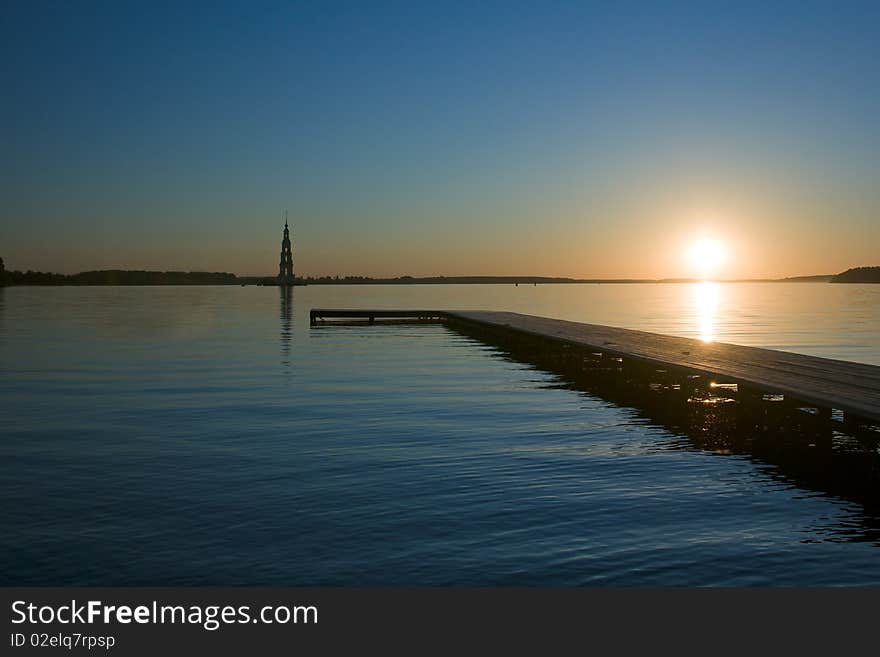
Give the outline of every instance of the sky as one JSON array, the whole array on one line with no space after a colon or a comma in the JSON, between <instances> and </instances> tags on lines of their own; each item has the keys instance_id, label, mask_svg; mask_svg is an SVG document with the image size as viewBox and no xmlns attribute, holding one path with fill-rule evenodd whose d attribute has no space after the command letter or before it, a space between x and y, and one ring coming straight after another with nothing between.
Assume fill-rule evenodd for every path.
<instances>
[{"instance_id":1,"label":"sky","mask_svg":"<svg viewBox=\"0 0 880 657\"><path fill-rule=\"evenodd\" d=\"M296 275L524 275L655 278L695 275L689 248L697 240L714 239L726 255L713 274L730 278L833 273L880 260L880 3L836 2L418 2L102 2L5 1L0 9L0 252L8 269L72 272L95 269L208 270L260 275L277 274L284 208L291 218Z\"/></svg>"}]
</instances>

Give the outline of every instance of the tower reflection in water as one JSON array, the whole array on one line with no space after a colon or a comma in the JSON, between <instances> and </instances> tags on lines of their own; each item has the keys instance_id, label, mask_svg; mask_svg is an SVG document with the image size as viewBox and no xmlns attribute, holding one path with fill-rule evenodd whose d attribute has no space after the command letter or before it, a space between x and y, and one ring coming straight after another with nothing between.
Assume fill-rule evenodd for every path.
<instances>
[{"instance_id":1,"label":"tower reflection in water","mask_svg":"<svg viewBox=\"0 0 880 657\"><path fill-rule=\"evenodd\" d=\"M291 361L291 345L293 326L293 287L288 285L279 285L280 342L281 363L284 368L289 368Z\"/></svg>"}]
</instances>

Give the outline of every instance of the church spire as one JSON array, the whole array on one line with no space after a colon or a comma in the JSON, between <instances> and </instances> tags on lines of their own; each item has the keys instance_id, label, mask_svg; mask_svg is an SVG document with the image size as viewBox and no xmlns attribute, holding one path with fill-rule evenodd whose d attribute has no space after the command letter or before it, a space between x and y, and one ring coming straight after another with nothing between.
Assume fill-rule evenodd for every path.
<instances>
[{"instance_id":1,"label":"church spire","mask_svg":"<svg viewBox=\"0 0 880 657\"><path fill-rule=\"evenodd\" d=\"M292 285L294 280L292 252L292 249L287 218L287 209L284 212L284 228L282 241L278 279L279 285Z\"/></svg>"}]
</instances>

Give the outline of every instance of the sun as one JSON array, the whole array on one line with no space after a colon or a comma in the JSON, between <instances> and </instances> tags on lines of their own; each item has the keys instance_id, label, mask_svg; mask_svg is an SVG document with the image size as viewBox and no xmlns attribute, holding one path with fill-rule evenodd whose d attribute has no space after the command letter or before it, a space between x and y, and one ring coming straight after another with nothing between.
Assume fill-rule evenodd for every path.
<instances>
[{"instance_id":1,"label":"sun","mask_svg":"<svg viewBox=\"0 0 880 657\"><path fill-rule=\"evenodd\" d=\"M688 257L691 264L696 271L702 276L707 276L712 274L726 261L727 251L723 243L717 239L709 237L705 237L693 243L688 250Z\"/></svg>"}]
</instances>

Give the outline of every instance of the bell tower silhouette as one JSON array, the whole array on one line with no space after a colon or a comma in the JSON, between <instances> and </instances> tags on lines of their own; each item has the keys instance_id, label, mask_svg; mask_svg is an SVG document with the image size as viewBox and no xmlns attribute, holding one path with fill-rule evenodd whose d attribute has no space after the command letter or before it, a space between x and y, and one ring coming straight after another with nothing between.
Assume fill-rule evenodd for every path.
<instances>
[{"instance_id":1,"label":"bell tower silhouette","mask_svg":"<svg viewBox=\"0 0 880 657\"><path fill-rule=\"evenodd\" d=\"M285 220L283 235L281 246L280 262L278 278L279 285L292 285L294 281L292 250L287 219L287 212L286 209L284 214Z\"/></svg>"}]
</instances>

